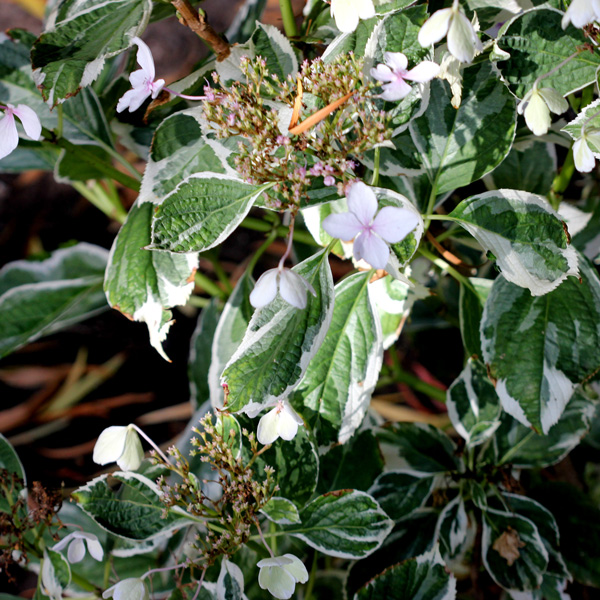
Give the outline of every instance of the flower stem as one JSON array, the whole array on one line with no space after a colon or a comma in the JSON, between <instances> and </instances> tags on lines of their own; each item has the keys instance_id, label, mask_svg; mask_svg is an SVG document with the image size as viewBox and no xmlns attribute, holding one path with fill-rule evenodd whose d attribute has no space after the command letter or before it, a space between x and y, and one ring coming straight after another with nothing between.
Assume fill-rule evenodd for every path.
<instances>
[{"instance_id":1,"label":"flower stem","mask_svg":"<svg viewBox=\"0 0 600 600\"><path fill-rule=\"evenodd\" d=\"M165 86L163 90L173 95L183 99L194 101L200 101L207 100L207 96L196 96L179 93Z\"/></svg>"},{"instance_id":2,"label":"flower stem","mask_svg":"<svg viewBox=\"0 0 600 600\"><path fill-rule=\"evenodd\" d=\"M171 464L168 458L162 451L148 435L143 432L136 424L130 424L138 433L140 435L154 448L163 460L167 465L171 465Z\"/></svg>"},{"instance_id":3,"label":"flower stem","mask_svg":"<svg viewBox=\"0 0 600 600\"><path fill-rule=\"evenodd\" d=\"M192 600L197 600L198 597L203 584L204 579L206 572L207 568L204 568L197 587L196 592L193 597Z\"/></svg>"},{"instance_id":4,"label":"flower stem","mask_svg":"<svg viewBox=\"0 0 600 600\"><path fill-rule=\"evenodd\" d=\"M285 263L291 252L294 237L295 215L292 215L290 221L288 235L288 241L285 253L281 258L279 264L279 269L282 269Z\"/></svg>"},{"instance_id":5,"label":"flower stem","mask_svg":"<svg viewBox=\"0 0 600 600\"><path fill-rule=\"evenodd\" d=\"M206 292L212 296L217 297L222 299L226 299L227 294L220 288L210 279L205 275L199 272L196 272L195 277L195 283L200 287Z\"/></svg>"},{"instance_id":6,"label":"flower stem","mask_svg":"<svg viewBox=\"0 0 600 600\"><path fill-rule=\"evenodd\" d=\"M308 583L304 594L304 600L311 600L313 590L315 582L317 569L317 564L318 552L319 551L315 550L313 555L313 559Z\"/></svg>"},{"instance_id":7,"label":"flower stem","mask_svg":"<svg viewBox=\"0 0 600 600\"><path fill-rule=\"evenodd\" d=\"M379 146L374 149L374 166L372 179L371 184L373 186L377 186L379 182L380 158L380 148Z\"/></svg>"},{"instance_id":8,"label":"flower stem","mask_svg":"<svg viewBox=\"0 0 600 600\"><path fill-rule=\"evenodd\" d=\"M475 293L473 286L468 278L461 274L444 260L436 256L428 250L424 248L420 248L418 252L442 270L450 275L459 282L466 286Z\"/></svg>"},{"instance_id":9,"label":"flower stem","mask_svg":"<svg viewBox=\"0 0 600 600\"><path fill-rule=\"evenodd\" d=\"M275 556L271 548L267 543L259 523L257 519L255 522L257 527L258 533L263 544L265 546L269 553L272 558Z\"/></svg>"},{"instance_id":10,"label":"flower stem","mask_svg":"<svg viewBox=\"0 0 600 600\"><path fill-rule=\"evenodd\" d=\"M288 38L298 37L299 33L297 28L292 6L291 4L291 0L279 0L280 8L285 32Z\"/></svg>"},{"instance_id":11,"label":"flower stem","mask_svg":"<svg viewBox=\"0 0 600 600\"><path fill-rule=\"evenodd\" d=\"M155 573L169 571L174 570L188 566L187 560L186 562L181 563L174 566L169 567L155 568L148 571L140 577L142 580L151 575Z\"/></svg>"},{"instance_id":12,"label":"flower stem","mask_svg":"<svg viewBox=\"0 0 600 600\"><path fill-rule=\"evenodd\" d=\"M559 70L569 62L575 58L580 54L582 50L578 50L572 54L550 70L550 71L539 76L534 82L532 87L537 89L538 84L544 79L552 75Z\"/></svg>"}]
</instances>

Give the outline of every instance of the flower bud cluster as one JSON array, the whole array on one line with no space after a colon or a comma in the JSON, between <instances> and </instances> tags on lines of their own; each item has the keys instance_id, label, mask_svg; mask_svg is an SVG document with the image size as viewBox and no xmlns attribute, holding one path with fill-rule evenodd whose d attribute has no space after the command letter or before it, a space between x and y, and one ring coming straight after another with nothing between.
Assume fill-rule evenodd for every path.
<instances>
[{"instance_id":1,"label":"flower bud cluster","mask_svg":"<svg viewBox=\"0 0 600 600\"><path fill-rule=\"evenodd\" d=\"M281 81L277 75L270 72L264 60L243 58L240 67L246 78L245 82L235 82L228 87L224 86L217 73L212 74L218 91L214 91L204 103L204 115L219 137L239 137L238 152L235 158L236 168L244 180L256 184L276 182L271 192L271 208L283 210L298 208L311 188L337 185L341 189L345 183L356 178L355 171L357 164L352 157L359 157L371 148L388 140L391 134L386 113L377 109L373 102L372 83L363 84L362 63L352 53L335 58L330 64L318 59L304 62L297 77ZM295 123L290 123L294 107L300 124L319 110L349 95L353 94L320 120L298 132L293 133Z\"/></svg>"},{"instance_id":2,"label":"flower bud cluster","mask_svg":"<svg viewBox=\"0 0 600 600\"><path fill-rule=\"evenodd\" d=\"M199 556L193 562L202 563L202 569L211 565L221 556L232 556L251 536L251 527L255 525L259 510L269 501L277 489L271 468L265 468L265 475L260 482L251 467L259 451L254 435L244 431L243 435L248 439L251 455L245 459L242 453L233 451L240 445L234 430L227 432L220 418L214 422L211 414L200 420L200 428L193 429L197 436L190 441L194 447L190 454L194 456L200 456L201 461L207 463L215 474L214 479L200 481L190 470L188 460L173 446L168 452L175 462L173 470L180 478L179 482L168 481L163 477L159 478L158 483L166 509L178 505L193 515L206 520L206 527L197 536L192 546ZM210 497L202 491L202 484L217 483L221 491L219 498Z\"/></svg>"}]
</instances>

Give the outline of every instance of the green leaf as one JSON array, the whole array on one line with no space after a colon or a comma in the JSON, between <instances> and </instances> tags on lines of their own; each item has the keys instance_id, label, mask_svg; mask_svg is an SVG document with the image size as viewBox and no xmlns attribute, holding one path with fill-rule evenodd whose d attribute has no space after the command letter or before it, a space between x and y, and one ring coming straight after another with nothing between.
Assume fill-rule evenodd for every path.
<instances>
[{"instance_id":1,"label":"green leaf","mask_svg":"<svg viewBox=\"0 0 600 600\"><path fill-rule=\"evenodd\" d=\"M257 21L255 30L251 38L251 46L255 56L259 56L266 60L267 66L270 73L278 76L282 82L289 76L295 77L298 70L298 62L294 50L289 41L275 26L263 24Z\"/></svg>"},{"instance_id":2,"label":"green leaf","mask_svg":"<svg viewBox=\"0 0 600 600\"><path fill-rule=\"evenodd\" d=\"M208 377L208 384L211 403L214 408L222 408L224 403L224 392L220 380L223 370L241 343L254 311L249 300L249 296L255 284L251 273L247 270L239 280L225 305L217 326L212 344L210 367Z\"/></svg>"},{"instance_id":3,"label":"green leaf","mask_svg":"<svg viewBox=\"0 0 600 600\"><path fill-rule=\"evenodd\" d=\"M266 505L259 511L266 516L272 522L282 525L288 525L298 523L300 522L300 516L296 505L291 501L282 497L273 496Z\"/></svg>"},{"instance_id":4,"label":"green leaf","mask_svg":"<svg viewBox=\"0 0 600 600\"><path fill-rule=\"evenodd\" d=\"M153 481L135 472L116 472L111 475L123 484L119 490L115 491L107 483L107 474L94 479L84 486L76 490L72 495L84 512L90 516L104 529L116 536L132 540L149 540L169 534L175 529L191 523L184 511L178 507L165 510L165 506L161 500L160 490Z\"/></svg>"},{"instance_id":5,"label":"green leaf","mask_svg":"<svg viewBox=\"0 0 600 600\"><path fill-rule=\"evenodd\" d=\"M22 464L16 452L12 446L4 436L0 433L0 475L3 480L5 475L1 472L6 469L6 473L9 477L5 481L5 486L2 495L0 495L0 512L4 512L11 513L13 504L18 500L18 496L26 486L26 475ZM20 482L16 481L13 482L11 475L13 474L21 480Z\"/></svg>"},{"instance_id":6,"label":"green leaf","mask_svg":"<svg viewBox=\"0 0 600 600\"><path fill-rule=\"evenodd\" d=\"M472 447L482 444L491 437L501 424L500 418L502 413L500 402L493 384L488 378L485 366L478 361L469 359L466 367L448 389L446 406L448 410L448 414L456 431L466 442L467 447Z\"/></svg>"},{"instance_id":7,"label":"green leaf","mask_svg":"<svg viewBox=\"0 0 600 600\"><path fill-rule=\"evenodd\" d=\"M208 172L236 176L236 172L229 166L228 159L233 150L227 148L231 145L230 140L212 140L207 137L207 123L202 117L203 107L194 107L171 115L160 123L153 137L149 159L144 172L140 194L140 202L150 202L158 204L184 180L191 175Z\"/></svg>"},{"instance_id":8,"label":"green leaf","mask_svg":"<svg viewBox=\"0 0 600 600\"><path fill-rule=\"evenodd\" d=\"M150 242L150 225L155 206L147 202L142 204L138 201L131 209L126 220L113 244L106 273L105 286L106 295L110 305L118 310L131 320L145 322L148 327L151 345L167 360L162 344L172 323L170 308L177 305L185 304L194 287L193 277L197 263L197 255L192 254L183 256L161 252L154 252L144 249Z\"/></svg>"},{"instance_id":9,"label":"green leaf","mask_svg":"<svg viewBox=\"0 0 600 600\"><path fill-rule=\"evenodd\" d=\"M503 162L491 173L485 176L484 181L489 190L504 188L519 190L545 196L549 193L557 170L557 163L555 145L538 141L532 141L521 144L515 144Z\"/></svg>"},{"instance_id":10,"label":"green leaf","mask_svg":"<svg viewBox=\"0 0 600 600\"><path fill-rule=\"evenodd\" d=\"M46 30L34 44L31 56L35 79L46 102L52 107L77 93L80 88L90 85L99 75L107 58L117 55L131 46L133 37L140 35L146 27L152 8L152 2L148 0L109 0L99 3L95 0L65 0L56 6L48 18Z\"/></svg>"},{"instance_id":11,"label":"green leaf","mask_svg":"<svg viewBox=\"0 0 600 600\"><path fill-rule=\"evenodd\" d=\"M448 573L437 546L433 550L387 569L371 581L354 596L354 600L380 600L396 598L404 598L414 600L454 600L456 596L456 580L453 575Z\"/></svg>"},{"instance_id":12,"label":"green leaf","mask_svg":"<svg viewBox=\"0 0 600 600\"><path fill-rule=\"evenodd\" d=\"M569 245L569 239L559 216L542 197L516 190L497 190L473 196L461 202L449 215L473 235L486 250L493 252L504 276L508 281L529 289L533 295L538 296L548 293L557 287L570 275L577 275L578 260L575 248Z\"/></svg>"},{"instance_id":13,"label":"green leaf","mask_svg":"<svg viewBox=\"0 0 600 600\"><path fill-rule=\"evenodd\" d=\"M244 593L244 581L243 574L239 566L223 557L220 573L217 582L217 598L220 600L242 600L245 598Z\"/></svg>"},{"instance_id":14,"label":"green leaf","mask_svg":"<svg viewBox=\"0 0 600 600\"><path fill-rule=\"evenodd\" d=\"M320 455L319 482L317 490L320 493L342 489L357 489L363 491L368 490L383 469L384 463L380 448L376 438L370 428L357 432L344 444L337 444L333 446L324 454Z\"/></svg>"},{"instance_id":15,"label":"green leaf","mask_svg":"<svg viewBox=\"0 0 600 600\"><path fill-rule=\"evenodd\" d=\"M262 15L268 0L245 0L243 4L237 9L234 17L225 34L227 39L231 44L238 43L242 43L247 41L253 33L256 26L256 22L261 20Z\"/></svg>"},{"instance_id":16,"label":"green leaf","mask_svg":"<svg viewBox=\"0 0 600 600\"><path fill-rule=\"evenodd\" d=\"M386 472L379 476L373 485L368 491L375 498L382 508L393 520L398 521L408 516L415 510L424 506L434 489L435 478L428 473L422 473L414 471L395 470Z\"/></svg>"},{"instance_id":17,"label":"green leaf","mask_svg":"<svg viewBox=\"0 0 600 600\"><path fill-rule=\"evenodd\" d=\"M209 305L202 310L198 319L197 325L190 343L190 351L188 367L188 374L190 386L190 399L195 410L199 408L210 396L208 376L211 363L212 347L219 318L218 301L213 298Z\"/></svg>"},{"instance_id":18,"label":"green leaf","mask_svg":"<svg viewBox=\"0 0 600 600\"><path fill-rule=\"evenodd\" d=\"M152 221L152 242L151 249L164 250L174 253L185 253L205 251L219 244L227 238L245 217L257 199L272 184L268 184L258 187L245 183L238 179L215 173L200 173L186 178L163 201L158 207Z\"/></svg>"},{"instance_id":19,"label":"green leaf","mask_svg":"<svg viewBox=\"0 0 600 600\"><path fill-rule=\"evenodd\" d=\"M469 277L470 287L461 283L459 295L459 319L461 334L465 350L467 356L471 356L481 357L482 354L479 330L483 309L493 282L492 280L485 279L474 277Z\"/></svg>"},{"instance_id":20,"label":"green leaf","mask_svg":"<svg viewBox=\"0 0 600 600\"><path fill-rule=\"evenodd\" d=\"M429 474L443 473L460 470L460 463L455 456L456 447L447 435L433 426L424 424L397 423L378 430L378 437L386 456L397 456L411 470Z\"/></svg>"},{"instance_id":21,"label":"green leaf","mask_svg":"<svg viewBox=\"0 0 600 600\"><path fill-rule=\"evenodd\" d=\"M0 311L3 317L0 323L0 356L4 356L35 339L72 325L106 309L106 302L102 292L102 281L108 255L103 248L84 243L69 248L55 251L51 257L41 262L21 260L10 263L0 270Z\"/></svg>"},{"instance_id":22,"label":"green leaf","mask_svg":"<svg viewBox=\"0 0 600 600\"><path fill-rule=\"evenodd\" d=\"M424 115L412 121L409 126L411 136L421 155L421 160L436 194L441 194L466 185L481 178L500 164L510 150L514 138L516 123L516 104L514 98L505 85L493 74L493 67L489 62L464 69L462 104L456 110L451 103L452 93L446 82L439 80L432 80L429 105Z\"/></svg>"},{"instance_id":23,"label":"green leaf","mask_svg":"<svg viewBox=\"0 0 600 600\"><path fill-rule=\"evenodd\" d=\"M362 558L368 556L380 546L393 527L393 523L369 494L354 490L341 490L319 496L306 506L300 513L302 523L300 527L291 526L286 529L288 533L302 540L315 549L328 555L343 558Z\"/></svg>"},{"instance_id":24,"label":"green leaf","mask_svg":"<svg viewBox=\"0 0 600 600\"><path fill-rule=\"evenodd\" d=\"M54 581L54 587L58 587L65 589L71 582L71 569L68 561L58 552L47 548L44 552L44 560L50 561L49 578Z\"/></svg>"},{"instance_id":25,"label":"green leaf","mask_svg":"<svg viewBox=\"0 0 600 600\"><path fill-rule=\"evenodd\" d=\"M546 433L559 419L577 385L594 375L600 366L600 333L594 325L600 311L600 280L585 258L579 256L581 283L576 278L569 278L555 290L543 296L531 296L528 291L509 282L501 275L495 280L482 317L481 328L483 357L489 368L490 376L496 380L496 391L505 410L522 424Z\"/></svg>"},{"instance_id":26,"label":"green leaf","mask_svg":"<svg viewBox=\"0 0 600 600\"><path fill-rule=\"evenodd\" d=\"M469 519L465 507L465 503L461 496L458 496L447 504L440 514L436 528L434 539L439 540L442 556L447 560L457 559L467 549L469 544L472 540L472 536L469 536Z\"/></svg>"},{"instance_id":27,"label":"green leaf","mask_svg":"<svg viewBox=\"0 0 600 600\"><path fill-rule=\"evenodd\" d=\"M291 270L305 278L314 288L316 295L308 294L306 309L297 309L278 297L266 307L256 310L240 346L227 365L222 375L222 382L228 386L228 409L233 412L238 411L251 402L266 404L274 400L287 397L303 376L309 362L316 354L326 334L333 313L333 284L328 259L328 254L325 250L317 253Z\"/></svg>"},{"instance_id":28,"label":"green leaf","mask_svg":"<svg viewBox=\"0 0 600 600\"><path fill-rule=\"evenodd\" d=\"M526 518L500 510L488 509L483 513L482 556L484 565L490 575L498 585L508 590L523 591L536 589L541 585L549 560L548 554L537 528L533 522Z\"/></svg>"},{"instance_id":29,"label":"green leaf","mask_svg":"<svg viewBox=\"0 0 600 600\"><path fill-rule=\"evenodd\" d=\"M383 352L381 332L369 288L370 273L364 272L355 274L345 279L335 287L335 300L333 314L326 336L296 390L295 397L306 406L334 425L338 431L339 442L345 443L361 423L368 407L381 368Z\"/></svg>"},{"instance_id":30,"label":"green leaf","mask_svg":"<svg viewBox=\"0 0 600 600\"><path fill-rule=\"evenodd\" d=\"M561 24L563 13L551 8L541 7L523 13L512 19L502 28L498 41L500 49L510 54L510 59L500 65L502 74L509 84L513 92L521 99L539 76L548 74L560 63L582 48L578 55L544 79L541 87L551 87L557 90L561 95L566 96L596 81L596 72L600 64L600 56L583 48L587 40L582 30L570 25L563 31Z\"/></svg>"},{"instance_id":31,"label":"green leaf","mask_svg":"<svg viewBox=\"0 0 600 600\"><path fill-rule=\"evenodd\" d=\"M580 391L575 391L565 410L556 424L552 426L546 436L541 436L532 431L529 427L524 426L507 414L503 414L501 424L492 440L492 445L484 461L499 465L510 464L522 468L547 467L560 461L576 447L588 432L597 404L588 398Z\"/></svg>"},{"instance_id":32,"label":"green leaf","mask_svg":"<svg viewBox=\"0 0 600 600\"><path fill-rule=\"evenodd\" d=\"M582 137L582 128L585 126L586 131L597 130L600 126L600 115L599 113L600 99L597 100L588 105L580 111L575 119L571 121L564 127L560 130L567 132L574 141ZM600 152L600 148L598 148L593 144L592 140L587 140L588 145L596 155Z\"/></svg>"}]
</instances>

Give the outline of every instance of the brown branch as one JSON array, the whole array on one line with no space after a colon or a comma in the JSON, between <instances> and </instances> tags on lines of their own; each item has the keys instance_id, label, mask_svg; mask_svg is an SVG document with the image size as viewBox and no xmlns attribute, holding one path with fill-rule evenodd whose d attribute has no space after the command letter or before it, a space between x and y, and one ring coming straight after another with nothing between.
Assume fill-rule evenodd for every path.
<instances>
[{"instance_id":1,"label":"brown branch","mask_svg":"<svg viewBox=\"0 0 600 600\"><path fill-rule=\"evenodd\" d=\"M217 33L207 21L204 12L194 9L188 0L171 0L172 4L178 12L178 17L181 23L189 28L195 33L214 51L219 62L225 60L230 54L230 45L223 35Z\"/></svg>"}]
</instances>

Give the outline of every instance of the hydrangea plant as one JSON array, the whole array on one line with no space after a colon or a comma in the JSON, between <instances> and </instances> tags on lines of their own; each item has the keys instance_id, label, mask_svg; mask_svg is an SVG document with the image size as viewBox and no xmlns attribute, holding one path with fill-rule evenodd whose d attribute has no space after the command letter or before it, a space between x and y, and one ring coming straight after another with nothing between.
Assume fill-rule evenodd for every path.
<instances>
[{"instance_id":1,"label":"hydrangea plant","mask_svg":"<svg viewBox=\"0 0 600 600\"><path fill-rule=\"evenodd\" d=\"M599 512L581 492L540 484L540 470L558 463L580 444L594 422L600 361L599 199L594 160L600 156L600 3L595 1L446 0L430 5L420 0L310 0L296 17L288 0L280 0L284 31L260 22L265 0L246 0L226 37L213 30L204 11L186 0L58 0L50 2L41 36L14 29L0 39L0 171L5 174L46 167L121 224L110 251L84 242L57 251L41 262L15 261L0 269L0 356L110 307L148 328L149 342L166 361L174 308L189 303L196 283L216 298L202 303L191 361L193 418L176 445L162 450L138 425L116 423L99 435L92 459L110 469L72 492L69 505L27 483L23 467L9 442L0 436L0 567L8 572L17 565L39 574L35 600L72 597L189 600L321 598L450 600L456 598L566 599L577 583L600 587ZM461 334L465 367L446 392L418 379L414 386L446 404L446 427L420 423L386 423L371 407L372 395L400 374L395 347L405 324L432 295ZM185 77L166 86L142 37L149 21L173 15L205 41L213 53ZM199 254L226 246L239 227L265 233L264 243L247 262L235 288L225 292L198 270ZM260 271L260 256L278 237L286 241L277 267ZM121 188L133 189L138 198L127 213L118 199ZM129 161L134 152L146 164L142 173ZM448 325L440 316L433 329Z\"/></svg>"}]
</instances>

